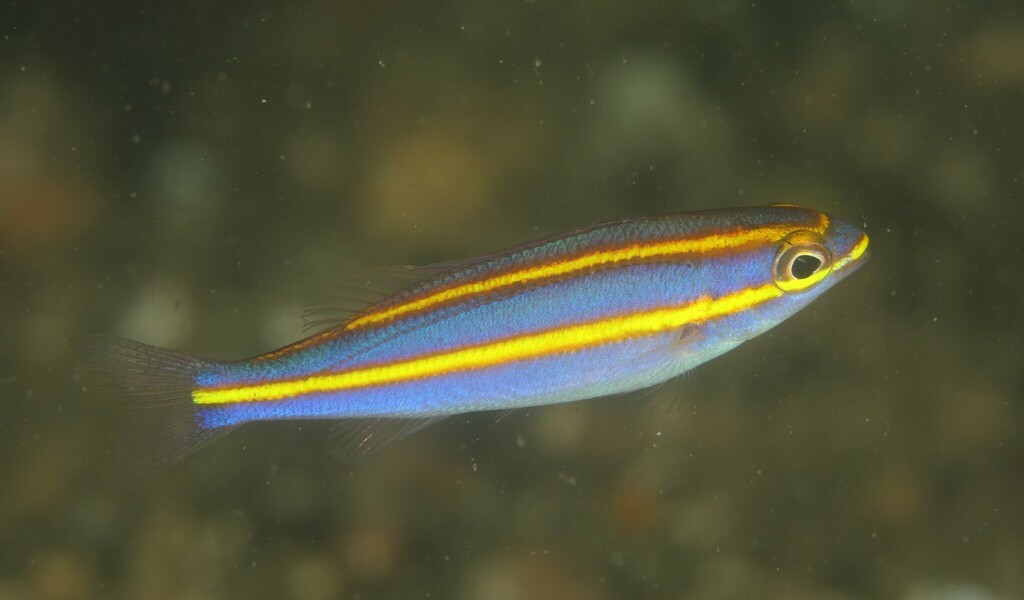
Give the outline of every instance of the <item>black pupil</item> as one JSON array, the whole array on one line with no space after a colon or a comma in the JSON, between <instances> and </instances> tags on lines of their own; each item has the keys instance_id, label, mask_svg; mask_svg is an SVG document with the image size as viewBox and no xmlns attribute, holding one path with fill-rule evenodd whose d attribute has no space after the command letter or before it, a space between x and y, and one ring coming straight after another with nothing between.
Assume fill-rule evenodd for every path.
<instances>
[{"instance_id":1,"label":"black pupil","mask_svg":"<svg viewBox=\"0 0 1024 600\"><path fill-rule=\"evenodd\" d=\"M820 268L822 261L815 256L806 254L796 257L793 261L791 271L794 278L801 280L811 276Z\"/></svg>"}]
</instances>

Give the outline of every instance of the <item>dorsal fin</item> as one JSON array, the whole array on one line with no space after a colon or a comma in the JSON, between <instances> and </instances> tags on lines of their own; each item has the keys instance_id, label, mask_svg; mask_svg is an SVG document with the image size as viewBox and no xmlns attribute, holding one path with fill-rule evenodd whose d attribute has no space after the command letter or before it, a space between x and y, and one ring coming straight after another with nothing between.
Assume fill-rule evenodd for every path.
<instances>
[{"instance_id":1,"label":"dorsal fin","mask_svg":"<svg viewBox=\"0 0 1024 600\"><path fill-rule=\"evenodd\" d=\"M348 283L335 286L325 292L312 297L307 308L302 311L304 333L314 334L334 328L344 324L353 317L372 307L389 296L429 279L464 267L467 261L446 261L422 266L403 266L383 267L366 269L352 277Z\"/></svg>"}]
</instances>

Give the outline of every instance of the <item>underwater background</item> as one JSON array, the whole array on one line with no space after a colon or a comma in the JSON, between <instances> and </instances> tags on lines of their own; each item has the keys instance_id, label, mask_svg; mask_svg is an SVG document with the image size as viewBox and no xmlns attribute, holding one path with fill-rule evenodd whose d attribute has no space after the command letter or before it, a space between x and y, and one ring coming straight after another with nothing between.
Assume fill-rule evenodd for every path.
<instances>
[{"instance_id":1,"label":"underwater background","mask_svg":"<svg viewBox=\"0 0 1024 600\"><path fill-rule=\"evenodd\" d=\"M1024 8L1010 1L670 2L118 2L5 2L0 17L0 600L102 598L481 599L830 599L975 600L1024 598L1024 256ZM488 413L453 418L393 445L357 468L335 462L325 452L329 423L251 424L129 491L103 492L99 483L116 408L110 399L82 392L66 342L75 333L110 333L217 357L244 358L302 338L301 310L312 295L364 275L367 267L466 258L594 222L669 212L776 202L811 206L863 226L871 237L872 262L794 318L647 397L616 397L517 412L501 420Z\"/></svg>"}]
</instances>

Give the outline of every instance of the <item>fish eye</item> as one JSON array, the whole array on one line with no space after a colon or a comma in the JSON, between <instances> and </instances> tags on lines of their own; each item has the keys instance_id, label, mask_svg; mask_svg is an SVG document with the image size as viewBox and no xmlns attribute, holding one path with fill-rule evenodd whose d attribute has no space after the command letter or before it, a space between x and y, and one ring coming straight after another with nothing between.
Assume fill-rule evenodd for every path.
<instances>
[{"instance_id":1,"label":"fish eye","mask_svg":"<svg viewBox=\"0 0 1024 600\"><path fill-rule=\"evenodd\" d=\"M798 291L807 289L823 279L831 271L832 261L831 253L816 233L807 231L798 231L787 236L780 244L773 266L773 279L776 285L784 291Z\"/></svg>"},{"instance_id":2,"label":"fish eye","mask_svg":"<svg viewBox=\"0 0 1024 600\"><path fill-rule=\"evenodd\" d=\"M790 271L793 277L797 279L806 279L819 269L823 262L818 256L811 254L800 254L795 257L790 264Z\"/></svg>"}]
</instances>

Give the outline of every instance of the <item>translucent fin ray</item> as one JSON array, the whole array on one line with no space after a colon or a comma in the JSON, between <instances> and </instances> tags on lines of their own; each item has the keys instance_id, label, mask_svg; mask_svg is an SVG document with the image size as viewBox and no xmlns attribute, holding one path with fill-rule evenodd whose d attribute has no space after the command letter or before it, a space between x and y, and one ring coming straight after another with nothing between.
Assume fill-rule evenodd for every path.
<instances>
[{"instance_id":1,"label":"translucent fin ray","mask_svg":"<svg viewBox=\"0 0 1024 600\"><path fill-rule=\"evenodd\" d=\"M123 407L118 439L112 451L106 474L106 486L113 488L129 487L148 475L166 469L227 432L232 428L209 429L202 427L191 395L197 373L213 362L183 353L111 336L90 335L72 338L69 343L76 358L87 390L95 389L115 397Z\"/></svg>"},{"instance_id":2,"label":"translucent fin ray","mask_svg":"<svg viewBox=\"0 0 1024 600\"><path fill-rule=\"evenodd\" d=\"M348 283L333 286L327 291L310 298L309 307L302 312L304 333L314 334L341 326L354 316L373 306L385 298L426 280L463 267L469 261L448 261L419 266L397 266L365 269L354 275Z\"/></svg>"},{"instance_id":3,"label":"translucent fin ray","mask_svg":"<svg viewBox=\"0 0 1024 600\"><path fill-rule=\"evenodd\" d=\"M358 464L368 459L390 443L400 440L430 425L443 420L443 416L418 418L377 418L344 420L335 424L328 438L330 452L333 457L344 462Z\"/></svg>"}]
</instances>

